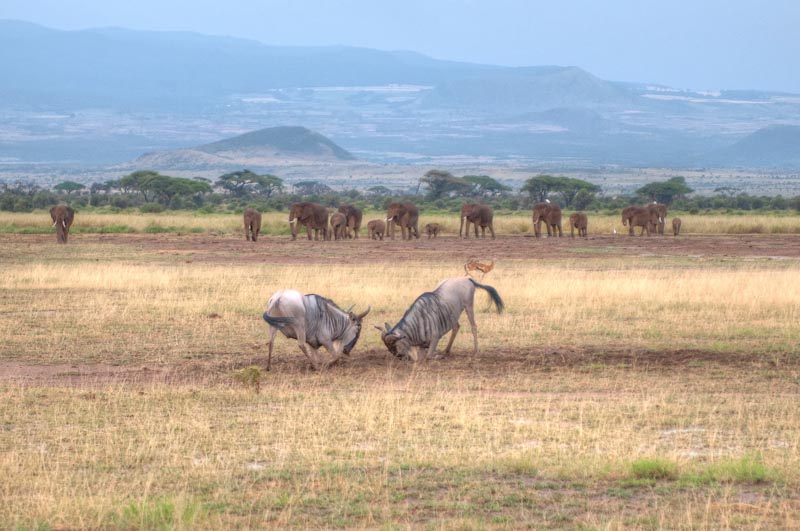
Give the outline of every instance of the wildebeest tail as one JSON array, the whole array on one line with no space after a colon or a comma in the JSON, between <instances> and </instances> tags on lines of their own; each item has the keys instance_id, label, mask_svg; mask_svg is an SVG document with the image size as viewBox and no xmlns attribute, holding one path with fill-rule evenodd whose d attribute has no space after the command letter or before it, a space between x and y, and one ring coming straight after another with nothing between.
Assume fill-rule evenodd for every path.
<instances>
[{"instance_id":1,"label":"wildebeest tail","mask_svg":"<svg viewBox=\"0 0 800 531\"><path fill-rule=\"evenodd\" d=\"M491 286L482 284L470 278L470 282L471 281L475 287L485 290L490 296L492 301L495 305L497 309L498 313L502 313L504 308L504 304L499 294L496 289Z\"/></svg>"},{"instance_id":2,"label":"wildebeest tail","mask_svg":"<svg viewBox=\"0 0 800 531\"><path fill-rule=\"evenodd\" d=\"M264 312L262 316L266 323L279 329L282 329L285 325L289 324L294 320L290 317L273 317Z\"/></svg>"}]
</instances>

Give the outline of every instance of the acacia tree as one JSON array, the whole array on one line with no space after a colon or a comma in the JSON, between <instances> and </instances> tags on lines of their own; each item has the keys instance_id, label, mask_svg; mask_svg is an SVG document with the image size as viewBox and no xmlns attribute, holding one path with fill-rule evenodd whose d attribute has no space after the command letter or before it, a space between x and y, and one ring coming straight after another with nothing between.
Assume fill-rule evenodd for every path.
<instances>
[{"instance_id":1,"label":"acacia tree","mask_svg":"<svg viewBox=\"0 0 800 531\"><path fill-rule=\"evenodd\" d=\"M651 200L666 204L671 204L674 199L681 198L686 195L695 191L687 186L684 177L678 176L665 181L656 182L650 183L638 189L636 193L647 201Z\"/></svg>"},{"instance_id":2,"label":"acacia tree","mask_svg":"<svg viewBox=\"0 0 800 531\"><path fill-rule=\"evenodd\" d=\"M502 184L491 177L484 175L468 175L463 177L463 180L471 184L472 188L471 193L477 196L488 197L497 196L503 192L510 191L510 187Z\"/></svg>"},{"instance_id":3,"label":"acacia tree","mask_svg":"<svg viewBox=\"0 0 800 531\"><path fill-rule=\"evenodd\" d=\"M282 189L284 185L283 181L279 178L271 174L258 175L248 169L221 175L215 184L221 187L237 197L246 197L252 194L262 195L269 198Z\"/></svg>"},{"instance_id":4,"label":"acacia tree","mask_svg":"<svg viewBox=\"0 0 800 531\"><path fill-rule=\"evenodd\" d=\"M139 170L122 178L113 185L126 191L140 192L146 202L157 201L167 206L175 196L203 194L213 191L208 183L191 179L166 176L151 170Z\"/></svg>"},{"instance_id":5,"label":"acacia tree","mask_svg":"<svg viewBox=\"0 0 800 531\"><path fill-rule=\"evenodd\" d=\"M76 182L74 181L68 180L60 183L54 186L53 190L65 192L70 196L72 192L82 190L86 188L85 185Z\"/></svg>"},{"instance_id":6,"label":"acacia tree","mask_svg":"<svg viewBox=\"0 0 800 531\"><path fill-rule=\"evenodd\" d=\"M600 191L600 187L587 181L575 178L563 177L555 177L548 175L541 175L527 180L521 189L524 192L528 192L533 200L540 202L546 200L551 193L557 194L561 200L560 202L566 207L571 207L579 193L582 204L587 205L594 199L594 195Z\"/></svg>"},{"instance_id":7,"label":"acacia tree","mask_svg":"<svg viewBox=\"0 0 800 531\"><path fill-rule=\"evenodd\" d=\"M327 194L334 193L333 189L326 185L317 181L302 181L294 184L293 186L296 193L303 196L321 196Z\"/></svg>"},{"instance_id":8,"label":"acacia tree","mask_svg":"<svg viewBox=\"0 0 800 531\"><path fill-rule=\"evenodd\" d=\"M420 178L420 182L428 187L427 199L432 200L438 199L450 194L461 195L467 194L471 190L473 185L461 178L456 177L447 171L435 169L427 171L424 176Z\"/></svg>"}]
</instances>

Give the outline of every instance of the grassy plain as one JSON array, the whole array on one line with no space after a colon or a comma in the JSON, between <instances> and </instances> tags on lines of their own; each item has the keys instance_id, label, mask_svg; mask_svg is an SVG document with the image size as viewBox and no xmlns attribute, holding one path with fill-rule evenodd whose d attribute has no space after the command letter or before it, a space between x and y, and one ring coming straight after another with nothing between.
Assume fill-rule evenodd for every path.
<instances>
[{"instance_id":1,"label":"grassy plain","mask_svg":"<svg viewBox=\"0 0 800 531\"><path fill-rule=\"evenodd\" d=\"M207 214L185 211L145 214L132 210L116 213L92 212L78 213L72 230L76 233L206 233L221 235L243 233L241 216L232 214ZM670 212L667 222L667 231L671 233L671 219L677 215L683 221L681 234L800 234L800 214L792 212L765 213L711 214L691 214L684 212ZM45 210L29 213L0 212L0 233L51 233L50 216ZM512 235L533 233L530 213L496 214L494 223L497 234ZM603 212L589 212L589 234L610 234L615 230L621 234L629 230L622 225L620 215ZM420 231L426 223L439 223L447 235L457 234L460 220L458 214L422 213L420 220ZM264 234L281 235L289 234L287 214L280 212L266 212L262 218L262 230ZM368 219L382 219L384 212L368 211L364 214L363 231L366 232L366 224ZM569 234L568 217L569 212L565 211L561 226L565 233Z\"/></svg>"},{"instance_id":2,"label":"grassy plain","mask_svg":"<svg viewBox=\"0 0 800 531\"><path fill-rule=\"evenodd\" d=\"M451 357L418 365L391 359L372 326L397 320L415 297L445 277L459 275L466 242L441 239L441 254L422 253L394 260L405 242L292 243L268 239L256 243L205 233L201 235L82 235L68 246L57 246L50 236L0 235L0 360L4 374L0 382L0 523L9 528L227 529L232 528L418 528L703 529L788 528L800 526L800 271L797 258L750 256L707 259L665 251L622 254L607 242L573 244L575 252L548 259L544 242L522 237L510 239L518 253L501 261L485 280L504 296L507 313L490 313L485 295L476 297L481 353L471 355L469 327L463 327ZM236 380L235 371L265 362L266 327L260 316L271 293L285 287L324 294L346 307L373 305L362 337L350 360L321 373L310 370L295 342L279 337L272 372L260 374L260 393ZM792 236L763 236L779 257ZM482 242L483 250L500 252L510 241Z\"/></svg>"}]
</instances>

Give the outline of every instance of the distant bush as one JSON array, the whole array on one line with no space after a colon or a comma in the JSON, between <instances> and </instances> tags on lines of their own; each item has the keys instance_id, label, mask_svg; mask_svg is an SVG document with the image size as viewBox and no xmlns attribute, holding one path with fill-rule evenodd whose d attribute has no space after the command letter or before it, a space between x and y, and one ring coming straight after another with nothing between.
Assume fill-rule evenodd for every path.
<instances>
[{"instance_id":1,"label":"distant bush","mask_svg":"<svg viewBox=\"0 0 800 531\"><path fill-rule=\"evenodd\" d=\"M164 206L158 203L145 203L139 207L140 213L160 213L164 211Z\"/></svg>"}]
</instances>

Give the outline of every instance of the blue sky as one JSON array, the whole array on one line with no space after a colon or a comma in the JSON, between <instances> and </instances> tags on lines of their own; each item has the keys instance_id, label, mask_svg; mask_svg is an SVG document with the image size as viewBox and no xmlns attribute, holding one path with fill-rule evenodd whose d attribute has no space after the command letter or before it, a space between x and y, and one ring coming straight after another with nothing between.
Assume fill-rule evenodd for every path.
<instances>
[{"instance_id":1,"label":"blue sky","mask_svg":"<svg viewBox=\"0 0 800 531\"><path fill-rule=\"evenodd\" d=\"M748 88L800 92L800 0L596 0L529 1L519 0L332 0L135 0L1 0L0 18L21 19L60 29L80 29L104 25L153 30L186 30L209 34L239 36L279 45L354 45L389 50L405 49L421 52L437 58L509 65L576 65L608 80L651 82L693 89Z\"/></svg>"}]
</instances>

